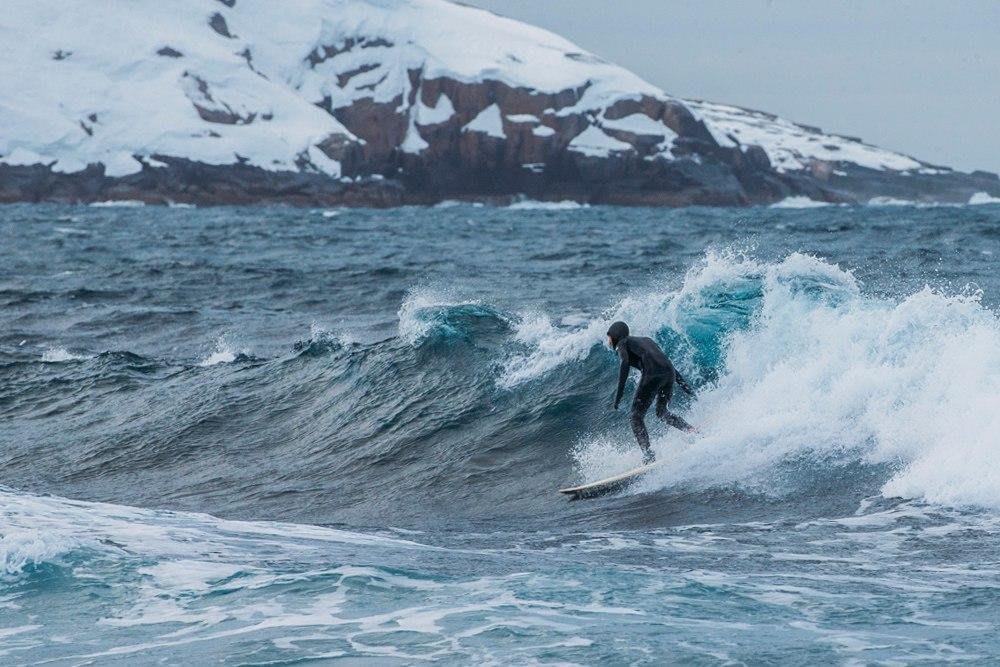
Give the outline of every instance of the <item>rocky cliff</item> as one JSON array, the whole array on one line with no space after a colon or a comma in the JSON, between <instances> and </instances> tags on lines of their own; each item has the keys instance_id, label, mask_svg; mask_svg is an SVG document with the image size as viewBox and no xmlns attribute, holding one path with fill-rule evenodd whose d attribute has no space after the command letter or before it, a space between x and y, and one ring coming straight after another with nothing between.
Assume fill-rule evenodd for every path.
<instances>
[{"instance_id":1,"label":"rocky cliff","mask_svg":"<svg viewBox=\"0 0 1000 667\"><path fill-rule=\"evenodd\" d=\"M118 198L212 204L276 201L305 204L390 205L467 198L531 197L608 203L666 205L767 203L798 195L826 201L864 202L879 197L924 201L966 202L973 196L1000 197L1000 181L990 173L964 174L760 112L670 96L632 74L547 31L445 0L107 0L98 4L52 0L8 0L0 22L0 201L92 201Z\"/></svg>"}]
</instances>

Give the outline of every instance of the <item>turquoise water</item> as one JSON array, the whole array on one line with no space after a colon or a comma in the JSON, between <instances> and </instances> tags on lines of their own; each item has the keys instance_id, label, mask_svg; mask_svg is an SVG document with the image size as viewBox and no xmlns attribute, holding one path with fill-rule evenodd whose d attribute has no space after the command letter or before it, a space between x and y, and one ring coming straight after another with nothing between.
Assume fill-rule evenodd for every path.
<instances>
[{"instance_id":1,"label":"turquoise water","mask_svg":"<svg viewBox=\"0 0 1000 667\"><path fill-rule=\"evenodd\" d=\"M9 664L418 664L766 664L995 662L1000 601L1000 325L997 315L1000 207L829 207L818 209L510 209L462 206L390 210L196 209L11 206L0 208L0 237L7 260L0 269L0 499L0 661ZM660 341L698 389L698 398L676 397L674 408L701 429L694 437L651 424L654 448L668 466L616 497L568 504L557 488L624 470L641 460L623 414L609 410L616 360L600 343L608 322L621 318Z\"/></svg>"}]
</instances>

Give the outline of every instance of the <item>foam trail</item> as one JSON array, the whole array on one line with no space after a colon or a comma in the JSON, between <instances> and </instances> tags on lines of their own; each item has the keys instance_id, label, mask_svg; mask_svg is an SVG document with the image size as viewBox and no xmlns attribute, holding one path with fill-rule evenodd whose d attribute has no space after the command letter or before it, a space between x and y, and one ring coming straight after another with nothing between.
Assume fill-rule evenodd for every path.
<instances>
[{"instance_id":1,"label":"foam trail","mask_svg":"<svg viewBox=\"0 0 1000 667\"><path fill-rule=\"evenodd\" d=\"M434 548L408 540L310 525L262 521L239 521L222 519L201 513L154 510L107 503L80 501L50 496L38 496L0 487L0 519L5 531L0 543L0 566L10 572L19 572L28 564L55 561L74 550L84 549L109 555L142 555L156 560L179 558L213 560L224 554L239 556L251 554L263 544L279 543L288 552L314 552L338 543L362 546L386 546L427 549Z\"/></svg>"}]
</instances>

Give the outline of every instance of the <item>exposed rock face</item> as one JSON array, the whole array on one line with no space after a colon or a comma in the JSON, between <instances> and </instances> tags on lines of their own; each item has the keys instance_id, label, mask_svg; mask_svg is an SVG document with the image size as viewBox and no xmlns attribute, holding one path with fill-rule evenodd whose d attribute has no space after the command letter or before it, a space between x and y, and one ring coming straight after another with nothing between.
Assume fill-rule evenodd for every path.
<instances>
[{"instance_id":1,"label":"exposed rock face","mask_svg":"<svg viewBox=\"0 0 1000 667\"><path fill-rule=\"evenodd\" d=\"M0 43L0 86L17 92L15 104L0 102L0 201L89 201L116 198L203 203L287 202L291 203L389 205L432 202L447 198L533 197L647 205L741 205L772 202L795 194L828 201L867 201L874 197L965 203L977 192L1000 197L1000 181L990 173L962 174L762 113L728 106L673 98L633 75L546 31L443 0L309 0L291 5L263 0L114 0L78 10L53 0L13 0L0 18L0 26L35 38ZM134 30L136 15L150 30ZM106 40L109 29L122 39Z\"/></svg>"}]
</instances>

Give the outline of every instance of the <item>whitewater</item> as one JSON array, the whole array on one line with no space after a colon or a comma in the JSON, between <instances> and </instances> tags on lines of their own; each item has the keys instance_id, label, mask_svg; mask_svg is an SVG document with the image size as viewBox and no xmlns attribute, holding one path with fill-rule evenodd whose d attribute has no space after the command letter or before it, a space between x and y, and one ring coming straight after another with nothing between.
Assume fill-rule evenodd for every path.
<instances>
[{"instance_id":1,"label":"whitewater","mask_svg":"<svg viewBox=\"0 0 1000 667\"><path fill-rule=\"evenodd\" d=\"M1000 651L1000 350L999 205L940 207L893 206L667 210L557 205L474 206L457 203L438 208L360 209L95 207L22 205L0 207L0 319L0 661L6 664L292 664L301 662L495 664L983 663ZM617 318L658 341L699 391L671 403L700 433L683 434L647 420L662 469L615 497L569 504L556 489L624 470L641 461L623 413L610 410L617 365L602 336Z\"/></svg>"}]
</instances>

